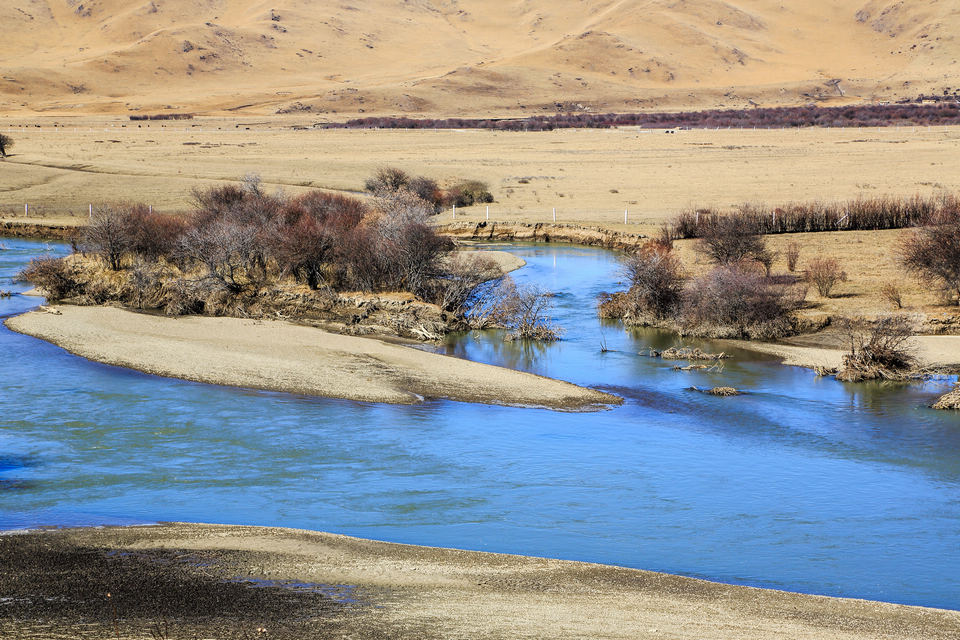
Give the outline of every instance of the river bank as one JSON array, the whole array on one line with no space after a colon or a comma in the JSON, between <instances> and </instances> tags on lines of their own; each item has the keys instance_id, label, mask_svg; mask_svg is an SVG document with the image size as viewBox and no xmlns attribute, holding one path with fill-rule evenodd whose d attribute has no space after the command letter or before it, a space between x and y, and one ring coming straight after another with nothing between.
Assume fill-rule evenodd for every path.
<instances>
[{"instance_id":1,"label":"river bank","mask_svg":"<svg viewBox=\"0 0 960 640\"><path fill-rule=\"evenodd\" d=\"M409 404L428 398L447 398L460 401L523 406L541 406L556 409L587 409L621 402L613 395L518 371L439 355L374 339L342 335L280 321L194 316L175 319L104 306L86 307L62 305L32 312L6 320L6 325L15 331L46 340L84 358L154 374L201 382L364 401Z\"/></svg>"},{"instance_id":2,"label":"river bank","mask_svg":"<svg viewBox=\"0 0 960 640\"><path fill-rule=\"evenodd\" d=\"M831 639L888 638L929 640L955 638L960 631L960 612L718 584L690 578L596 564L385 543L305 530L179 523L150 526L69 529L39 532L14 532L0 537L0 556L10 569L0 576L0 595L8 604L0 609L0 631L46 639L75 638L79 632L139 639L157 629L169 636L231 637L238 633L279 639L348 637L353 638L710 638Z\"/></svg>"}]
</instances>

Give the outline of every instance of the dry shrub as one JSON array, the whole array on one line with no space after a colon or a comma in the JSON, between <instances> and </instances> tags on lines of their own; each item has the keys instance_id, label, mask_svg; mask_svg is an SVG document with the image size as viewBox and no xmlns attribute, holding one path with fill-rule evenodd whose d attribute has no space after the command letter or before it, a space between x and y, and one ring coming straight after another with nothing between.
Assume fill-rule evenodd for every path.
<instances>
[{"instance_id":1,"label":"dry shrub","mask_svg":"<svg viewBox=\"0 0 960 640\"><path fill-rule=\"evenodd\" d=\"M465 316L471 328L487 328L493 326L500 326L509 330L505 340L525 339L543 341L558 341L562 334L562 329L554 325L549 316L552 305L552 295L534 286L517 285L511 277L506 276L501 279L483 288L473 301Z\"/></svg>"},{"instance_id":2,"label":"dry shrub","mask_svg":"<svg viewBox=\"0 0 960 640\"><path fill-rule=\"evenodd\" d=\"M205 308L205 302L211 291L210 285L206 281L179 278L167 281L163 285L164 313L169 316L175 316L204 313Z\"/></svg>"},{"instance_id":3,"label":"dry shrub","mask_svg":"<svg viewBox=\"0 0 960 640\"><path fill-rule=\"evenodd\" d=\"M800 247L798 243L794 242L790 242L787 247L785 253L788 269L791 273L795 272L800 252Z\"/></svg>"},{"instance_id":4,"label":"dry shrub","mask_svg":"<svg viewBox=\"0 0 960 640\"><path fill-rule=\"evenodd\" d=\"M52 301L57 301L83 293L85 287L79 271L76 266L66 259L62 258L42 257L32 259L28 265L18 274L18 278L32 284L43 291L48 299Z\"/></svg>"},{"instance_id":5,"label":"dry shrub","mask_svg":"<svg viewBox=\"0 0 960 640\"><path fill-rule=\"evenodd\" d=\"M471 302L478 294L482 286L489 282L493 282L502 276L501 270L495 261L485 255L455 254L444 262L443 275L436 278L431 282L431 291L426 297L446 311L459 315L469 308Z\"/></svg>"},{"instance_id":6,"label":"dry shrub","mask_svg":"<svg viewBox=\"0 0 960 640\"><path fill-rule=\"evenodd\" d=\"M80 242L80 248L85 252L93 253L103 258L113 271L120 270L123 256L129 251L129 228L128 211L127 207L100 206L94 212L89 224L84 228Z\"/></svg>"},{"instance_id":7,"label":"dry shrub","mask_svg":"<svg viewBox=\"0 0 960 640\"><path fill-rule=\"evenodd\" d=\"M252 228L229 220L218 219L201 227L195 227L189 230L181 237L178 248L179 259L186 265L202 265L205 269L205 277L225 289L235 294L248 290L259 288L264 283L266 266L263 246Z\"/></svg>"},{"instance_id":8,"label":"dry shrub","mask_svg":"<svg viewBox=\"0 0 960 640\"><path fill-rule=\"evenodd\" d=\"M771 338L788 334L792 328L790 313L802 303L804 291L793 286L776 283L761 275L738 268L735 264L718 267L691 282L684 292L678 323L685 333L723 337L756 338Z\"/></svg>"},{"instance_id":9,"label":"dry shrub","mask_svg":"<svg viewBox=\"0 0 960 640\"><path fill-rule=\"evenodd\" d=\"M821 297L825 298L829 297L833 289L838 283L846 280L846 274L841 269L838 261L834 259L818 257L808 263L806 274L807 281L813 284Z\"/></svg>"},{"instance_id":10,"label":"dry shrub","mask_svg":"<svg viewBox=\"0 0 960 640\"><path fill-rule=\"evenodd\" d=\"M956 215L944 215L931 224L915 230L902 240L899 249L901 264L922 281L941 288L946 299L950 300L956 295L956 303L960 305L960 221Z\"/></svg>"},{"instance_id":11,"label":"dry shrub","mask_svg":"<svg viewBox=\"0 0 960 640\"><path fill-rule=\"evenodd\" d=\"M451 204L461 207L471 206L475 204L488 203L495 201L493 196L489 190L489 186L484 182L476 180L468 180L456 183L448 189L446 196L446 201Z\"/></svg>"},{"instance_id":12,"label":"dry shrub","mask_svg":"<svg viewBox=\"0 0 960 640\"><path fill-rule=\"evenodd\" d=\"M745 216L731 215L710 217L705 225L696 249L714 262L721 264L735 263L750 259L765 265L768 271L774 255L766 248L765 240L757 234Z\"/></svg>"},{"instance_id":13,"label":"dry shrub","mask_svg":"<svg viewBox=\"0 0 960 640\"><path fill-rule=\"evenodd\" d=\"M914 332L913 324L909 317L901 314L881 317L874 320L869 320L862 318L845 318L840 320L838 324L847 344L848 351L843 360L843 365L836 376L839 381L856 381L880 379L895 380L902 379L904 375L915 363L915 357L909 350L907 342Z\"/></svg>"},{"instance_id":14,"label":"dry shrub","mask_svg":"<svg viewBox=\"0 0 960 640\"><path fill-rule=\"evenodd\" d=\"M656 320L661 320L673 314L677 308L682 298L683 286L686 279L680 260L671 252L663 249L658 245L647 245L639 251L626 257L623 263L623 272L630 285L627 295L627 301L633 304L628 314L635 317L649 316Z\"/></svg>"},{"instance_id":15,"label":"dry shrub","mask_svg":"<svg viewBox=\"0 0 960 640\"><path fill-rule=\"evenodd\" d=\"M902 295L900 289L892 283L886 283L881 289L880 293L883 298L896 309L903 309Z\"/></svg>"},{"instance_id":16,"label":"dry shrub","mask_svg":"<svg viewBox=\"0 0 960 640\"><path fill-rule=\"evenodd\" d=\"M400 169L391 167L379 167L373 176L365 181L364 186L367 191L373 194L390 193L395 192L402 188L406 187L410 181L410 176L404 171Z\"/></svg>"}]
</instances>

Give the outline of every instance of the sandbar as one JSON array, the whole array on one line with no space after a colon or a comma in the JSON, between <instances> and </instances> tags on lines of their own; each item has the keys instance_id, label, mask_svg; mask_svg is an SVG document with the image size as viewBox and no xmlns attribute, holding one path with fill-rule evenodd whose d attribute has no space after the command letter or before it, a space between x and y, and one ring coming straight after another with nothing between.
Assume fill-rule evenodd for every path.
<instances>
[{"instance_id":1,"label":"sandbar","mask_svg":"<svg viewBox=\"0 0 960 640\"><path fill-rule=\"evenodd\" d=\"M827 333L803 335L775 343L751 341L736 342L736 346L746 349L776 356L780 358L783 364L810 368L823 367L828 369L841 367L847 350L839 346L835 335ZM960 336L948 335L920 335L910 337L906 344L907 348L915 357L919 367L952 371L960 371Z\"/></svg>"},{"instance_id":2,"label":"sandbar","mask_svg":"<svg viewBox=\"0 0 960 640\"><path fill-rule=\"evenodd\" d=\"M375 339L346 336L282 321L192 316L172 318L135 312L114 307L62 305L42 308L5 321L12 330L49 341L76 355L96 361L158 375L215 384L364 401L409 404L431 397L490 404L544 407L567 410L583 410L622 402L616 396L549 378L432 353Z\"/></svg>"},{"instance_id":3,"label":"sandbar","mask_svg":"<svg viewBox=\"0 0 960 640\"><path fill-rule=\"evenodd\" d=\"M0 617L0 632L9 631L13 636L50 639L87 637L145 638L158 624L165 637L259 637L287 640L310 638L534 638L842 640L887 638L935 640L960 637L960 612L728 585L659 573L579 562L395 544L294 529L174 523L152 526L70 529L0 535L0 562L9 567L0 577L0 592L6 614Z\"/></svg>"}]
</instances>

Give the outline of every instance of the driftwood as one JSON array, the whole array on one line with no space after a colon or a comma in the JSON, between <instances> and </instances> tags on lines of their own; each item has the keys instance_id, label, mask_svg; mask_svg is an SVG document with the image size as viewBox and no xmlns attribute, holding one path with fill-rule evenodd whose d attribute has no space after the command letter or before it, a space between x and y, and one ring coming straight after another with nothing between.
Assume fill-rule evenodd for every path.
<instances>
[{"instance_id":1,"label":"driftwood","mask_svg":"<svg viewBox=\"0 0 960 640\"><path fill-rule=\"evenodd\" d=\"M727 397L741 395L741 392L735 388L731 387L723 386L714 387L709 389L702 389L694 386L689 388L691 390L710 395L721 397Z\"/></svg>"}]
</instances>

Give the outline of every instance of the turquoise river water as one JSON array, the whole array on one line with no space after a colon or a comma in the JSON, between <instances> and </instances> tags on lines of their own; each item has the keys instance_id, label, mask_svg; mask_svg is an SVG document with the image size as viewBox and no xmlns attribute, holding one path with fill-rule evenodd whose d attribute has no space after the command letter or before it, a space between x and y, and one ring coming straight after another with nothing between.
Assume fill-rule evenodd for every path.
<instances>
[{"instance_id":1,"label":"turquoise river water","mask_svg":"<svg viewBox=\"0 0 960 640\"><path fill-rule=\"evenodd\" d=\"M674 344L674 338L653 332L629 332L614 323L600 323L593 310L597 293L618 288L616 255L602 250L543 245L505 247L529 262L514 277L557 292L555 319L568 330L562 343L544 346L502 343L495 334L460 335L438 349L452 355L535 372L610 391L626 399L623 406L590 414L433 401L414 406L391 406L212 386L157 377L82 360L46 343L0 328L0 528L186 521L302 527L390 541L592 561L787 590L960 609L960 417L927 409L932 399L949 388L952 378L904 386L841 384L742 350L717 373L673 371L671 363L637 355L647 347ZM33 255L66 252L61 244L5 239L0 246L0 290L23 291L12 277ZM747 390L745 396L714 399L686 388L721 384ZM36 298L0 298L0 317L18 313L38 304Z\"/></svg>"}]
</instances>

